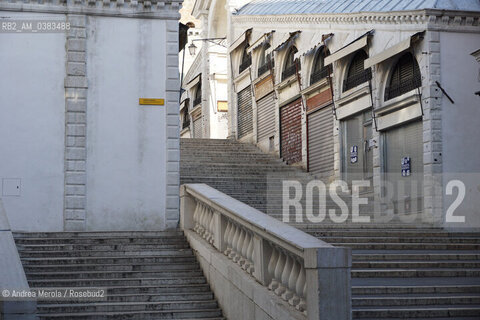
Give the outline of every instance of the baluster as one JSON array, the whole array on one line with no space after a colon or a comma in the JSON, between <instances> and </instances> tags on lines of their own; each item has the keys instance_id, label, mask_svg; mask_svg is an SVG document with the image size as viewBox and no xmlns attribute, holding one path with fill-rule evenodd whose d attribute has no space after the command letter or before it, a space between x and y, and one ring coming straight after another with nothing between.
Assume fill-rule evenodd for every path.
<instances>
[{"instance_id":1,"label":"baluster","mask_svg":"<svg viewBox=\"0 0 480 320\"><path fill-rule=\"evenodd\" d=\"M301 298L299 303L296 307L296 309L305 314L306 314L306 308L307 310L306 302L306 298L307 284L306 281L303 287L303 293L302 298Z\"/></svg>"},{"instance_id":2,"label":"baluster","mask_svg":"<svg viewBox=\"0 0 480 320\"><path fill-rule=\"evenodd\" d=\"M241 252L245 236L245 232L242 228L241 231L239 239L237 242L236 250L236 254L234 258L233 259L234 262L239 262L241 258Z\"/></svg>"},{"instance_id":3,"label":"baluster","mask_svg":"<svg viewBox=\"0 0 480 320\"><path fill-rule=\"evenodd\" d=\"M295 293L293 297L289 300L289 304L293 306L297 306L300 302L301 301L301 297L305 297L303 295L303 289L305 285L306 279L305 270L303 266L304 265L300 263L300 269L298 278L295 287Z\"/></svg>"},{"instance_id":4,"label":"baluster","mask_svg":"<svg viewBox=\"0 0 480 320\"><path fill-rule=\"evenodd\" d=\"M253 274L254 270L253 255L254 257L254 238L253 233L250 237L250 240L249 245L247 249L247 258L248 266L246 267L246 271L251 274Z\"/></svg>"},{"instance_id":5,"label":"baluster","mask_svg":"<svg viewBox=\"0 0 480 320\"><path fill-rule=\"evenodd\" d=\"M203 238L207 241L208 238L210 234L209 228L210 218L210 212L207 206L205 206L205 215L204 226L205 232L203 236Z\"/></svg>"},{"instance_id":6,"label":"baluster","mask_svg":"<svg viewBox=\"0 0 480 320\"><path fill-rule=\"evenodd\" d=\"M213 244L214 240L214 235L215 229L214 231L215 223L215 215L213 211L214 210L210 210L210 216L209 233L209 240L208 238L209 243Z\"/></svg>"},{"instance_id":7,"label":"baluster","mask_svg":"<svg viewBox=\"0 0 480 320\"><path fill-rule=\"evenodd\" d=\"M199 234L203 237L205 229L204 228L205 211L205 207L202 203L201 205L199 221Z\"/></svg>"},{"instance_id":8,"label":"baluster","mask_svg":"<svg viewBox=\"0 0 480 320\"><path fill-rule=\"evenodd\" d=\"M269 285L269 289L274 291L275 290L279 287L281 279L282 272L285 265L286 260L286 256L285 255L282 251L283 250L279 249L279 257L276 264L274 273L274 277L272 280L271 284Z\"/></svg>"},{"instance_id":9,"label":"baluster","mask_svg":"<svg viewBox=\"0 0 480 320\"><path fill-rule=\"evenodd\" d=\"M199 225L199 206L200 208L198 201L196 204L194 213L193 218L195 225L194 223L194 228L193 230L198 233Z\"/></svg>"},{"instance_id":10,"label":"baluster","mask_svg":"<svg viewBox=\"0 0 480 320\"><path fill-rule=\"evenodd\" d=\"M268 275L267 279L274 279L274 275L275 269L279 256L278 250L274 247L272 247L272 254L271 254L269 263L267 269L267 275ZM269 288L270 290L270 285Z\"/></svg>"},{"instance_id":11,"label":"baluster","mask_svg":"<svg viewBox=\"0 0 480 320\"><path fill-rule=\"evenodd\" d=\"M280 296L286 291L288 285L288 281L289 277L292 267L292 259L290 255L286 254L286 262L285 266L281 275L279 287L275 290L275 293Z\"/></svg>"},{"instance_id":12,"label":"baluster","mask_svg":"<svg viewBox=\"0 0 480 320\"><path fill-rule=\"evenodd\" d=\"M231 247L230 236L230 232L232 228L232 225L230 221L229 222L228 220L227 225L224 235L224 240L226 248L226 249L224 252L224 254L228 256L229 252L230 254Z\"/></svg>"},{"instance_id":13,"label":"baluster","mask_svg":"<svg viewBox=\"0 0 480 320\"><path fill-rule=\"evenodd\" d=\"M242 245L241 252L241 257L239 261L239 264L243 267L241 268L245 269L245 264L247 260L247 252L248 246L250 239L250 235L248 231L245 231L245 237Z\"/></svg>"},{"instance_id":14,"label":"baluster","mask_svg":"<svg viewBox=\"0 0 480 320\"><path fill-rule=\"evenodd\" d=\"M287 301L293 298L295 292L297 279L298 279L300 270L300 265L297 260L293 257L292 256L293 264L292 270L291 272L288 279L288 284L286 292L282 295L282 298Z\"/></svg>"},{"instance_id":15,"label":"baluster","mask_svg":"<svg viewBox=\"0 0 480 320\"><path fill-rule=\"evenodd\" d=\"M235 253L237 243L240 233L240 231L236 224L233 224L233 227L235 231L234 234L232 242L232 248L228 257L231 259L232 259L235 257L236 253L236 251Z\"/></svg>"}]
</instances>

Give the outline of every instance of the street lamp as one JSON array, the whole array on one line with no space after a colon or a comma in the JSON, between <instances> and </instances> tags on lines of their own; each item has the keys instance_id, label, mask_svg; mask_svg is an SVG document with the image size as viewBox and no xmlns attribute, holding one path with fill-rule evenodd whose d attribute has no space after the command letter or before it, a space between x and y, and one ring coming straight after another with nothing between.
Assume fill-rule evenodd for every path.
<instances>
[{"instance_id":1,"label":"street lamp","mask_svg":"<svg viewBox=\"0 0 480 320\"><path fill-rule=\"evenodd\" d=\"M192 40L192 42L188 47L189 52L191 56L194 56L195 54L195 52L197 48L193 42Z\"/></svg>"},{"instance_id":2,"label":"street lamp","mask_svg":"<svg viewBox=\"0 0 480 320\"><path fill-rule=\"evenodd\" d=\"M224 38L213 38L197 39L193 39L191 43L188 47L189 52L191 56L195 56L197 47L194 43L194 41L207 41L226 48L227 47L225 43L224 42L226 39L226 37L222 37Z\"/></svg>"}]
</instances>

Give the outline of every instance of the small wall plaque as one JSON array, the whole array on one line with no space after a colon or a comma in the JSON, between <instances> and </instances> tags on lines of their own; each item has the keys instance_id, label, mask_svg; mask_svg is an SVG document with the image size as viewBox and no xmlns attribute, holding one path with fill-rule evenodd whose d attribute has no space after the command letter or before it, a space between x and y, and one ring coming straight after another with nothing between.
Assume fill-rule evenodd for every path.
<instances>
[{"instance_id":1,"label":"small wall plaque","mask_svg":"<svg viewBox=\"0 0 480 320\"><path fill-rule=\"evenodd\" d=\"M139 104L142 105L164 105L164 99L160 99L146 98L139 98Z\"/></svg>"},{"instance_id":2,"label":"small wall plaque","mask_svg":"<svg viewBox=\"0 0 480 320\"><path fill-rule=\"evenodd\" d=\"M411 175L411 161L410 157L403 157L401 163L402 175L403 177L407 177Z\"/></svg>"}]
</instances>

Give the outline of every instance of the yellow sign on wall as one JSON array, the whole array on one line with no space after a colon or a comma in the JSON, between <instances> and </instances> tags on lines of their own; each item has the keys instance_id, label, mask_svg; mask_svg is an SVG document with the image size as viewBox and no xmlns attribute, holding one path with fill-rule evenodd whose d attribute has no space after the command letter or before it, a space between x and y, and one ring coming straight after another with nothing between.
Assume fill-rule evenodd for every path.
<instances>
[{"instance_id":1,"label":"yellow sign on wall","mask_svg":"<svg viewBox=\"0 0 480 320\"><path fill-rule=\"evenodd\" d=\"M142 105L164 105L164 99L160 99L144 98L139 98L139 104Z\"/></svg>"},{"instance_id":2,"label":"yellow sign on wall","mask_svg":"<svg viewBox=\"0 0 480 320\"><path fill-rule=\"evenodd\" d=\"M217 111L222 112L227 112L228 110L228 102L226 101L217 101Z\"/></svg>"}]
</instances>

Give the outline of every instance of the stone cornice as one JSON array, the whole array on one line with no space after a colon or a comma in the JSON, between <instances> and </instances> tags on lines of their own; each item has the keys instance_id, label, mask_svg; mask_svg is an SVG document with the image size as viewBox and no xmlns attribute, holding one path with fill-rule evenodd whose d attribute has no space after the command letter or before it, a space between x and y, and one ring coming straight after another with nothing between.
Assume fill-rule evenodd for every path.
<instances>
[{"instance_id":1,"label":"stone cornice","mask_svg":"<svg viewBox=\"0 0 480 320\"><path fill-rule=\"evenodd\" d=\"M22 1L14 0L0 0L0 10L4 11L25 12L60 13L61 14L77 14L107 16L161 19L174 19L178 20L180 17L179 10L183 0L168 0L164 1L158 0L66 0L26 0Z\"/></svg>"},{"instance_id":2,"label":"stone cornice","mask_svg":"<svg viewBox=\"0 0 480 320\"><path fill-rule=\"evenodd\" d=\"M421 24L434 28L448 27L449 29L457 27L466 31L476 31L480 30L479 23L479 12L435 10L429 9L427 10L406 11L398 12L367 12L353 13L319 14L277 15L233 15L233 22L250 24L253 23L260 23L271 24L275 23L308 24L341 24L345 25L352 24L356 25L361 24L389 24L393 25L398 24L412 24L416 25Z\"/></svg>"}]
</instances>

